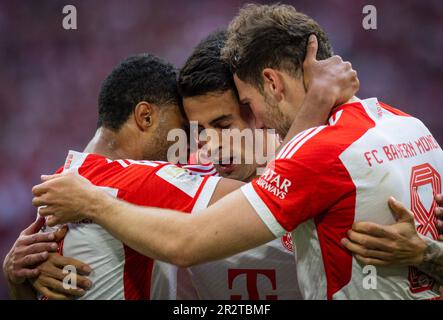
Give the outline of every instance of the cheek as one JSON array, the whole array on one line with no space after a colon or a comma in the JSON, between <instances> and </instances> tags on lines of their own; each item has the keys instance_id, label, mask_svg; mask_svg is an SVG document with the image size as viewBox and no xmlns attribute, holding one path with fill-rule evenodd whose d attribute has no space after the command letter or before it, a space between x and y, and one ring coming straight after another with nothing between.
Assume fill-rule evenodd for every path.
<instances>
[{"instance_id":1,"label":"cheek","mask_svg":"<svg viewBox=\"0 0 443 320\"><path fill-rule=\"evenodd\" d=\"M254 104L255 105L251 105L251 108L255 121L259 121L262 120L264 113L265 115L265 110L261 107L258 106Z\"/></svg>"}]
</instances>

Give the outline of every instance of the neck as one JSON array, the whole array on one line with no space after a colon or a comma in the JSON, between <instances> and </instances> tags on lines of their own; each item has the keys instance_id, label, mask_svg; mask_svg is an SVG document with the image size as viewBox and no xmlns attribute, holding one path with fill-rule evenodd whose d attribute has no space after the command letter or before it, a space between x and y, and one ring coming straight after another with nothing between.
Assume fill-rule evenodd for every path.
<instances>
[{"instance_id":1,"label":"neck","mask_svg":"<svg viewBox=\"0 0 443 320\"><path fill-rule=\"evenodd\" d=\"M112 160L119 159L132 159L137 160L142 158L141 154L137 151L138 149L135 144L130 141L136 141L136 139L124 138L124 136L128 136L129 133L122 128L117 132L106 128L101 127L98 128L94 137L90 141L85 148L84 152L88 153L92 153L100 155Z\"/></svg>"}]
</instances>

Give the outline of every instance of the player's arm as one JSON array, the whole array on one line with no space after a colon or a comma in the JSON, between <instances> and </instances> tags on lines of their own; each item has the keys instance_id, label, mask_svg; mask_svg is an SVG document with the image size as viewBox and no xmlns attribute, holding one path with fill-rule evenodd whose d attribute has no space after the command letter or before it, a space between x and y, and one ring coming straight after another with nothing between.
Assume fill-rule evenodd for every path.
<instances>
[{"instance_id":1,"label":"player's arm","mask_svg":"<svg viewBox=\"0 0 443 320\"><path fill-rule=\"evenodd\" d=\"M263 244L274 237L258 216L243 194L239 191L234 192L215 205L205 210L208 215L181 215L167 210L139 208L104 196L100 193L96 193L89 183L79 177L59 177L33 189L35 197L33 201L34 205L49 205L40 211L43 215L50 216L48 222L59 222L65 219L77 220L82 218L82 212L96 214L95 220L124 242L140 252L161 260L173 261L177 264L186 265L224 257ZM302 109L304 115L317 114L321 116L302 118L300 112L291 131L292 135L308 128L324 122L334 104L346 101L351 98L358 88L358 80L350 65L335 57L322 61L316 61L317 43L315 36L308 48L304 72L310 79L308 90ZM234 182L223 179L218 185L212 200L213 202L232 190L231 186ZM311 180L305 166L294 174L294 179ZM173 255L178 252L181 257L191 258L189 261L182 261ZM179 247L184 243L189 244L177 251L177 242ZM147 234L146 230L152 228L155 232ZM318 168L312 168L313 172L318 175ZM90 198L85 190L89 188L91 192ZM100 213L117 213L109 216ZM144 210L148 210L149 215L143 215ZM139 232L132 232L135 225ZM73 188L74 183L78 183L78 188ZM185 250L193 250L191 255ZM94 199L94 195L102 200ZM285 175L289 170L283 170ZM293 192L295 197L298 192ZM130 217L126 213L131 212ZM220 246L222 240L224 245ZM79 206L83 202L83 207Z\"/></svg>"},{"instance_id":2,"label":"player's arm","mask_svg":"<svg viewBox=\"0 0 443 320\"><path fill-rule=\"evenodd\" d=\"M378 265L388 265L415 266L441 283L443 283L443 243L432 240L419 234L416 229L414 221L414 216L412 212L406 208L398 201L390 199L389 204L397 219L397 223L388 226L376 224L371 222L359 222L354 224L352 230L348 232L349 239L343 239L342 243L346 247L355 255L356 259L365 264ZM442 208L436 208L435 213L441 218L443 214ZM443 202L441 195L437 195L436 200L441 207ZM441 229L441 221L439 225Z\"/></svg>"},{"instance_id":3,"label":"player's arm","mask_svg":"<svg viewBox=\"0 0 443 320\"><path fill-rule=\"evenodd\" d=\"M33 200L34 205L47 205L40 209L40 214L46 216L48 225L58 224L62 221L75 220L82 218L90 219L102 226L117 238L135 250L147 256L184 267L208 261L220 259L247 250L265 243L276 238L263 222L240 190L235 191L223 198L225 194L238 187L240 183L225 179L221 179L214 192L210 207L197 214L190 215L171 210L136 206L109 196L93 185L86 179L80 176L71 174L57 176L41 185L34 187L33 192L37 195ZM221 201L213 202L222 197Z\"/></svg>"},{"instance_id":4,"label":"player's arm","mask_svg":"<svg viewBox=\"0 0 443 320\"><path fill-rule=\"evenodd\" d=\"M297 150L297 160L287 157L278 158L269 164L269 168L264 177L245 185L239 190L235 190L214 203L214 200L221 197L233 187L237 188L240 183L227 179L221 179L216 187L211 205L200 213L189 215L174 211L156 208L140 207L112 198L90 183L87 179L75 174L54 175L41 184L33 188L35 206L46 206L40 209L40 214L47 217L47 224L52 225L82 219L91 219L106 229L117 238L142 254L181 266L188 266L208 261L221 259L263 244L294 229L301 223L322 213L353 187L351 183L337 184L335 176L342 176L344 168L338 165L338 157L318 158L316 153L310 152L314 147L314 143L306 143L304 148ZM274 186L279 192L270 191L266 186ZM320 151L325 147L316 143L315 148ZM311 179L314 173L319 179ZM332 151L328 142L327 149Z\"/></svg>"},{"instance_id":5,"label":"player's arm","mask_svg":"<svg viewBox=\"0 0 443 320\"><path fill-rule=\"evenodd\" d=\"M296 116L286 137L281 145L284 146L293 137L300 132L310 128L324 124L333 108L345 103L355 95L359 89L360 85L357 73L352 67L351 62L344 62L341 57L336 55L327 59L318 61L316 58L318 49L318 42L315 35L311 35L308 41L306 56L303 65L303 77L305 88L307 93L303 103Z\"/></svg>"}]
</instances>

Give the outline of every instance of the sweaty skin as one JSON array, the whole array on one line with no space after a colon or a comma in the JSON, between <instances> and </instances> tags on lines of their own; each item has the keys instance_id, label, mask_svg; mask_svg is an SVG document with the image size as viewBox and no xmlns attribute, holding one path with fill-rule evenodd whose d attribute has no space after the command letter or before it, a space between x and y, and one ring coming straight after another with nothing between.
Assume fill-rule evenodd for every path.
<instances>
[{"instance_id":1,"label":"sweaty skin","mask_svg":"<svg viewBox=\"0 0 443 320\"><path fill-rule=\"evenodd\" d=\"M313 77L320 85L308 87L308 94L305 99L306 111L302 108L299 116L294 123L291 130L292 134L323 123L329 113L334 101L340 97L347 97L349 88L353 90L351 96L358 90L358 82L355 71L348 69L344 63L336 60L330 60L319 62L309 57L315 57L316 51L316 41L309 42L307 58L304 65L305 82L310 83ZM213 198L213 202L240 186L239 183L232 185L226 182L218 184L217 192ZM58 273L47 274L53 276L53 280L45 279L47 288L55 288L60 289L61 282ZM78 292L64 292L65 296L61 297L57 292L45 292L39 291L51 298L66 298L69 293L72 296L76 296ZM84 281L79 281L81 287L84 284L83 288L86 289L91 285L85 277ZM38 284L34 282L36 289ZM80 296L82 291L79 291ZM317 112L310 112L313 110Z\"/></svg>"},{"instance_id":2,"label":"sweaty skin","mask_svg":"<svg viewBox=\"0 0 443 320\"><path fill-rule=\"evenodd\" d=\"M40 214L48 217L48 224L52 225L68 221L74 221L84 217L91 219L106 229L117 238L142 254L181 266L188 266L208 261L221 259L266 243L276 238L262 221L240 190L236 190L226 196L222 189L228 190L225 179L220 182L211 201L211 206L199 214L193 215L184 215L176 211L135 206L109 197L100 192L85 179L71 175L54 176L49 181L33 188L34 195L33 204L36 206L47 205L40 210ZM358 88L355 71L346 63L336 57L321 61L315 60L318 45L314 36L310 38L304 68L310 67L314 70L324 69L317 79L311 79L303 103L294 116L295 123L291 131L296 133L323 122L331 108L318 109L318 106L333 105L338 101L347 101L353 96ZM307 123L299 122L300 119L314 119L310 112L322 118ZM339 81L335 81L338 74L347 74Z\"/></svg>"}]
</instances>

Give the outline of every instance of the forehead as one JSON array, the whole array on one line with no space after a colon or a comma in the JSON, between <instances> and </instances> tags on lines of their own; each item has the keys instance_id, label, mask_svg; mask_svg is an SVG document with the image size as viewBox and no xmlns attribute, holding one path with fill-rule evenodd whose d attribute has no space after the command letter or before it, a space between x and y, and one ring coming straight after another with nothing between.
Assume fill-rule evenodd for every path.
<instances>
[{"instance_id":1,"label":"forehead","mask_svg":"<svg viewBox=\"0 0 443 320\"><path fill-rule=\"evenodd\" d=\"M210 122L223 115L232 115L239 114L240 105L237 98L231 90L223 92L215 92L193 97L187 97L183 99L183 105L187 116L190 121L196 120L202 122Z\"/></svg>"}]
</instances>

